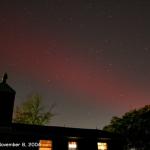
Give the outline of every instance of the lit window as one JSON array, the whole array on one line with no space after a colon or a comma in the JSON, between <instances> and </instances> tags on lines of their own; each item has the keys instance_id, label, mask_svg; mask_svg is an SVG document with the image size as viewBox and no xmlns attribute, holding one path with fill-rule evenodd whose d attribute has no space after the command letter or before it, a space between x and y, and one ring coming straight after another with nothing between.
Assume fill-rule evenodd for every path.
<instances>
[{"instance_id":1,"label":"lit window","mask_svg":"<svg viewBox=\"0 0 150 150\"><path fill-rule=\"evenodd\" d=\"M77 142L73 141L69 141L71 142L68 142L68 150L77 150Z\"/></svg>"},{"instance_id":2,"label":"lit window","mask_svg":"<svg viewBox=\"0 0 150 150\"><path fill-rule=\"evenodd\" d=\"M97 144L98 148L98 150L108 150L108 148L107 143L102 142L98 142Z\"/></svg>"},{"instance_id":3,"label":"lit window","mask_svg":"<svg viewBox=\"0 0 150 150\"><path fill-rule=\"evenodd\" d=\"M50 140L40 140L39 145L39 150L52 150L52 141Z\"/></svg>"}]
</instances>

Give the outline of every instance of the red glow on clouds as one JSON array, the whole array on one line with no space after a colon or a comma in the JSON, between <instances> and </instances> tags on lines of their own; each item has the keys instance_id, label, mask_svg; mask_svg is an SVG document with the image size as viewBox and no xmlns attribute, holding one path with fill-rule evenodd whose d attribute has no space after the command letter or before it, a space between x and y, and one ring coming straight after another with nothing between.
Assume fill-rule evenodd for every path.
<instances>
[{"instance_id":1,"label":"red glow on clouds","mask_svg":"<svg viewBox=\"0 0 150 150\"><path fill-rule=\"evenodd\" d=\"M92 97L101 103L112 105L127 105L130 103L134 104L134 100L136 100L136 106L137 105L141 105L142 103L140 100L146 97L140 88L138 89L130 84L129 81L124 80L121 76L119 81L119 76L117 76L112 73L106 73L102 66L98 66L100 67L94 66L90 67L90 63L82 61L75 57L70 58L66 57L68 53L52 53L47 51L43 52L39 52L41 47L37 47L34 51L26 52L25 49L35 49L35 47L31 45L24 46L22 51L13 51L8 59L12 61L16 61L16 66L17 72L21 72L29 76L38 81L47 83L49 79L50 80L54 81L58 87L60 86L68 91L75 93L79 92ZM22 46L18 44L18 47L22 48ZM47 47L43 47L41 48L46 49ZM139 100L139 104L137 102Z\"/></svg>"},{"instance_id":2,"label":"red glow on clouds","mask_svg":"<svg viewBox=\"0 0 150 150\"><path fill-rule=\"evenodd\" d=\"M65 53L65 46L62 46L61 42L59 47L58 44L55 48L57 52L51 52L52 44L39 44L37 39L32 41L30 39L35 39L32 37L24 42L20 40L20 43L18 43L12 39L7 48L13 50L9 52L9 56L7 49L3 54L3 58L8 58L7 61L8 64L14 64L14 68L16 72L20 72L27 76L31 77L39 82L48 84L48 80L54 81L58 87L63 87L67 92L77 93L79 92L91 97L101 103L112 105L122 105L128 106L130 103L137 106L143 105L142 99L147 99L148 97L144 91L144 90L131 84L129 80L124 79L124 77L119 75L119 70L118 74L113 72L106 72L102 64L98 66L94 65L93 61L89 62L86 60L82 60L79 55L78 57L72 54L70 58L67 53L67 49ZM46 43L44 38L40 43ZM5 47L5 44L2 45Z\"/></svg>"}]
</instances>

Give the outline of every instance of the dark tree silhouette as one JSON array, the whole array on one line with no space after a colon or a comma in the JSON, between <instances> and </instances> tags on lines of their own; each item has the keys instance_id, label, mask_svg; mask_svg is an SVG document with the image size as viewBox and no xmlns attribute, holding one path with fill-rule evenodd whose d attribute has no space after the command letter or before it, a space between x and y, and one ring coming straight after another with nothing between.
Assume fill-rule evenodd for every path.
<instances>
[{"instance_id":1,"label":"dark tree silhouette","mask_svg":"<svg viewBox=\"0 0 150 150\"><path fill-rule=\"evenodd\" d=\"M113 117L111 120L110 124L105 126L103 129L103 130L111 132L120 134L124 136L126 140L126 147L135 148L139 150L149 150L150 148L150 105L146 105L145 107L138 109L133 110L126 113L121 117Z\"/></svg>"}]
</instances>

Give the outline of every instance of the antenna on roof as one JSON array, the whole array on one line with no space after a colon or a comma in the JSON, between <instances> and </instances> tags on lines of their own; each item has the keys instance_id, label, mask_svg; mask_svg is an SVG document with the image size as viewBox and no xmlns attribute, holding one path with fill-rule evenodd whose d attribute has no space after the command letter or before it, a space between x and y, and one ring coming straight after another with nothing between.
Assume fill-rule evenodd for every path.
<instances>
[{"instance_id":1,"label":"antenna on roof","mask_svg":"<svg viewBox=\"0 0 150 150\"><path fill-rule=\"evenodd\" d=\"M6 81L8 78L8 77L7 73L4 73L4 75L2 79L2 83L6 83Z\"/></svg>"}]
</instances>

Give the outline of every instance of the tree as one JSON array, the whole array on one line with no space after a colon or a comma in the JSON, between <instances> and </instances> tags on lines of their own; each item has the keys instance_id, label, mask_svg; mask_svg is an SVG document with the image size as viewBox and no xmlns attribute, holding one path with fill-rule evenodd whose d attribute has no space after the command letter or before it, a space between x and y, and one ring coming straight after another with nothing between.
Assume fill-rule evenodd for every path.
<instances>
[{"instance_id":1,"label":"tree","mask_svg":"<svg viewBox=\"0 0 150 150\"><path fill-rule=\"evenodd\" d=\"M146 105L145 107L139 109L135 109L130 111L126 113L121 117L113 117L111 120L110 124L105 126L103 129L103 130L115 133L120 134L125 137L126 141L126 146L129 147L135 148L139 150L149 150L150 148L150 111L150 105Z\"/></svg>"},{"instance_id":2,"label":"tree","mask_svg":"<svg viewBox=\"0 0 150 150\"><path fill-rule=\"evenodd\" d=\"M52 108L53 109L55 105L53 104L47 112L46 108L43 106L42 101L42 97L38 94L32 94L28 99L19 106L17 106L14 112L13 122L18 123L30 124L41 125L45 125L49 123L51 119L54 115L52 112Z\"/></svg>"}]
</instances>

